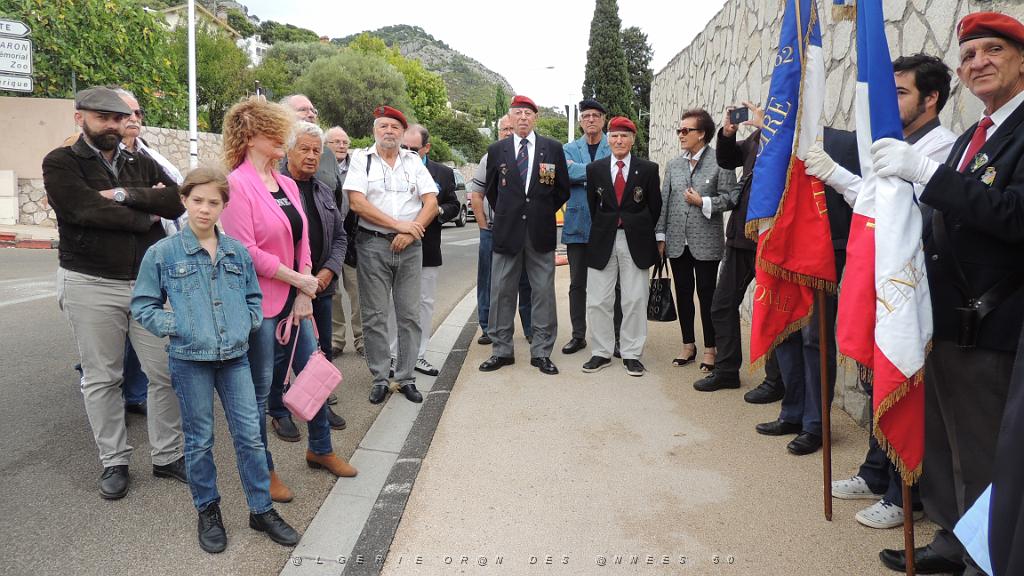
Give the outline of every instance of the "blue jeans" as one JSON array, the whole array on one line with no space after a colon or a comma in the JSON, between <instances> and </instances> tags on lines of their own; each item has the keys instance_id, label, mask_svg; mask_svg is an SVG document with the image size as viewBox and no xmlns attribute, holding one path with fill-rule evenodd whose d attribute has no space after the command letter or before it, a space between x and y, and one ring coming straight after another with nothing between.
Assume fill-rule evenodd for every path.
<instances>
[{"instance_id":1,"label":"blue jeans","mask_svg":"<svg viewBox=\"0 0 1024 576\"><path fill-rule=\"evenodd\" d=\"M275 469L267 441L266 418L262 416L267 410L272 390L276 385L280 391L283 384L293 345L297 345L292 371L297 374L304 368L308 360L317 346L310 320L303 320L297 336L296 327L292 327L292 337L288 345L279 345L274 335L277 323L288 315L291 309L291 303L287 303L280 316L264 319L260 327L250 335L248 356L260 414L259 418L261 439L267 447L266 456L269 470ZM308 424L308 447L314 453L320 455L333 453L326 403ZM282 404L283 414L273 417L279 417L289 414Z\"/></svg>"},{"instance_id":2,"label":"blue jeans","mask_svg":"<svg viewBox=\"0 0 1024 576\"><path fill-rule=\"evenodd\" d=\"M126 404L144 404L147 399L147 392L149 381L142 369L137 355L131 344L130 340L126 339L123 374L122 393L124 400Z\"/></svg>"},{"instance_id":3,"label":"blue jeans","mask_svg":"<svg viewBox=\"0 0 1024 576\"><path fill-rule=\"evenodd\" d=\"M478 301L478 321L483 333L487 333L490 304L490 284L493 255L493 233L488 229L481 229L478 257L477 295ZM525 336L532 337L531 306L532 291L525 268L520 276L518 308Z\"/></svg>"},{"instance_id":4,"label":"blue jeans","mask_svg":"<svg viewBox=\"0 0 1024 576\"><path fill-rule=\"evenodd\" d=\"M237 465L249 509L256 514L267 512L272 506L269 490L270 483L265 444L260 435L261 413L258 409L248 358L242 357L224 361L192 361L169 358L171 382L180 404L185 445L184 454L188 483L196 509L200 511L221 500L216 484L217 474L212 452L214 443L214 389L220 397L234 445Z\"/></svg>"}]
</instances>

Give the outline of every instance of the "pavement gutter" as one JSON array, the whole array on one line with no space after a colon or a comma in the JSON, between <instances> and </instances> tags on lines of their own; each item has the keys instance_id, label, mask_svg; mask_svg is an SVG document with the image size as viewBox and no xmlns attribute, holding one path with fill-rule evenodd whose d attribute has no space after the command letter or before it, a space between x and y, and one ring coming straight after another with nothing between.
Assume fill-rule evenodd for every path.
<instances>
[{"instance_id":1,"label":"pavement gutter","mask_svg":"<svg viewBox=\"0 0 1024 576\"><path fill-rule=\"evenodd\" d=\"M380 574L415 481L453 387L462 368L469 346L478 326L475 314L477 293L471 289L434 333L428 345L426 357L432 364L441 366L437 377L417 376L417 386L424 394L424 403L411 404L401 394L393 393L349 461L360 471L354 479L339 479L306 530L281 572L281 576L355 576Z\"/></svg>"}]
</instances>

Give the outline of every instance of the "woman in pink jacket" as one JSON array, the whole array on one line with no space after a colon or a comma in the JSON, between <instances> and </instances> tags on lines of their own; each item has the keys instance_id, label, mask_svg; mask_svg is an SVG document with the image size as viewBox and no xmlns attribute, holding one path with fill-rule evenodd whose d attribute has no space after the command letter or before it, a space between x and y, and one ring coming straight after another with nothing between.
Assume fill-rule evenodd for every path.
<instances>
[{"instance_id":1,"label":"woman in pink jacket","mask_svg":"<svg viewBox=\"0 0 1024 576\"><path fill-rule=\"evenodd\" d=\"M293 345L297 346L293 365L294 373L300 373L316 347L312 321L312 299L318 287L317 278L310 273L312 265L308 237L305 231L308 225L296 183L278 172L278 164L285 154L284 144L293 124L292 115L282 107L258 97L252 97L233 106L226 115L223 126L225 163L232 171L228 177L232 201L225 208L221 220L225 231L246 246L253 261L263 298L263 323L251 334L248 355L261 416L264 412L272 381L283 381L285 374L274 372L275 360L291 354ZM356 470L333 452L326 405L308 424L308 448L305 461L312 468L325 468L337 476L356 476ZM289 502L294 495L276 474L267 442L266 419L261 417L260 430L271 475L270 495L275 502ZM298 341L280 345L275 337L275 328L280 321L289 318L294 324L291 334Z\"/></svg>"}]
</instances>

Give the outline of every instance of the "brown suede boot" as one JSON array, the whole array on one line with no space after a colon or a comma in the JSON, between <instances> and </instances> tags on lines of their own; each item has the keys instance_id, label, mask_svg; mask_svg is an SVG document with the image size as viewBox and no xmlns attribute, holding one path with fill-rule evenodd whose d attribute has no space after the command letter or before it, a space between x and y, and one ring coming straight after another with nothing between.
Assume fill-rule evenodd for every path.
<instances>
[{"instance_id":1,"label":"brown suede boot","mask_svg":"<svg viewBox=\"0 0 1024 576\"><path fill-rule=\"evenodd\" d=\"M318 455L307 449L306 456L306 461L308 466L315 469L324 468L336 476L341 477L353 477L357 475L357 470L353 467L344 459L339 457L333 453L322 455Z\"/></svg>"},{"instance_id":2,"label":"brown suede boot","mask_svg":"<svg viewBox=\"0 0 1024 576\"><path fill-rule=\"evenodd\" d=\"M272 501L282 503L286 503L292 501L294 496L291 490L279 478L274 470L270 470L270 493Z\"/></svg>"}]
</instances>

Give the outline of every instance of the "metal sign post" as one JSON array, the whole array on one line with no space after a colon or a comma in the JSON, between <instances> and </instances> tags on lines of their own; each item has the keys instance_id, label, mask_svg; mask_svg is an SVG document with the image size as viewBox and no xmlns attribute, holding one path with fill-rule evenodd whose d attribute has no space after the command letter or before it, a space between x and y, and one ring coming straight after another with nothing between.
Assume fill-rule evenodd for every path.
<instances>
[{"instance_id":1,"label":"metal sign post","mask_svg":"<svg viewBox=\"0 0 1024 576\"><path fill-rule=\"evenodd\" d=\"M0 91L32 92L34 87L33 78L33 59L34 49L32 41L25 37L31 34L30 28L22 22L10 20L0 19Z\"/></svg>"}]
</instances>

